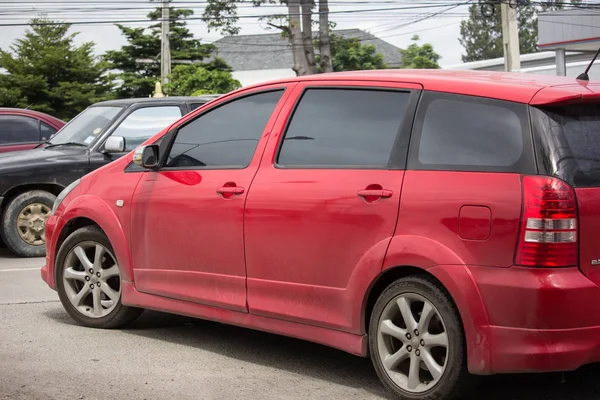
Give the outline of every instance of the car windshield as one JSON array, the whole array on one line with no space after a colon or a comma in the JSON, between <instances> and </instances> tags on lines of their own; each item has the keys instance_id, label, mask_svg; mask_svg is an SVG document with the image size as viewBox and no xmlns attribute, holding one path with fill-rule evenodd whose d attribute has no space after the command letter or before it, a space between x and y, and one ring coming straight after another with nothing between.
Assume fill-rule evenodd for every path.
<instances>
[{"instance_id":1,"label":"car windshield","mask_svg":"<svg viewBox=\"0 0 600 400\"><path fill-rule=\"evenodd\" d=\"M59 144L76 143L86 145L91 143L108 127L115 117L122 109L122 107L108 106L98 106L87 108L72 120L50 139L51 144L57 145Z\"/></svg>"}]
</instances>

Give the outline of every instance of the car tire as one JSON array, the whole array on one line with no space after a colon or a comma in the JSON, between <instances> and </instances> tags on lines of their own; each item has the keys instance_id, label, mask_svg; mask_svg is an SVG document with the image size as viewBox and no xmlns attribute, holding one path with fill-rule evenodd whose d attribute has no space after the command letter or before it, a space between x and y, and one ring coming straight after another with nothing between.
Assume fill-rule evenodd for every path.
<instances>
[{"instance_id":1,"label":"car tire","mask_svg":"<svg viewBox=\"0 0 600 400\"><path fill-rule=\"evenodd\" d=\"M462 325L459 315L447 291L437 281L425 276L413 276L397 280L385 289L376 302L371 317L369 327L369 351L375 369L384 386L398 399L407 400L449 400L460 399L462 394L471 386L472 380L467 370L466 347Z\"/></svg>"},{"instance_id":2,"label":"car tire","mask_svg":"<svg viewBox=\"0 0 600 400\"><path fill-rule=\"evenodd\" d=\"M70 234L61 246L56 256L56 285L60 300L64 308L77 323L87 327L107 329L123 327L135 321L142 313L143 309L123 305L121 299L121 275L111 243L102 230L96 226L86 226Z\"/></svg>"},{"instance_id":3,"label":"car tire","mask_svg":"<svg viewBox=\"0 0 600 400\"><path fill-rule=\"evenodd\" d=\"M22 193L11 199L4 210L2 222L1 236L3 241L12 252L22 257L44 257L46 253L44 232L45 228L45 224L49 216L55 200L56 196L48 192L40 190L35 190Z\"/></svg>"}]
</instances>

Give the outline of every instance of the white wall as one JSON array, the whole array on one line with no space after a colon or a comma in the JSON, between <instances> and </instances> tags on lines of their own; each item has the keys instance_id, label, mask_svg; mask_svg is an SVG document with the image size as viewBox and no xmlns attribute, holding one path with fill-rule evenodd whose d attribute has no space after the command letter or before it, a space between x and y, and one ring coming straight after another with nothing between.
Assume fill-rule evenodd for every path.
<instances>
[{"instance_id":1,"label":"white wall","mask_svg":"<svg viewBox=\"0 0 600 400\"><path fill-rule=\"evenodd\" d=\"M271 80L294 77L296 76L295 72L291 68L289 69L256 70L240 71L235 71L232 73L233 77L239 81L243 86L247 86L261 83L270 81Z\"/></svg>"}]
</instances>

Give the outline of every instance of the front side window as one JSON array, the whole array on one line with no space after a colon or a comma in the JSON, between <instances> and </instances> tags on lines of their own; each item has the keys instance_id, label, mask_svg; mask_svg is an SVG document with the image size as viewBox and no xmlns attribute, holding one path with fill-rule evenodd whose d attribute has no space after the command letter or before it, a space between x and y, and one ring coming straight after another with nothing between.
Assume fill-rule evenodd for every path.
<instances>
[{"instance_id":1,"label":"front side window","mask_svg":"<svg viewBox=\"0 0 600 400\"><path fill-rule=\"evenodd\" d=\"M284 90L277 91L265 92L247 96L222 105L203 114L179 129L171 149L165 166L181 168L189 167L202 168L244 168L248 166L253 157L259 140L263 134L265 128Z\"/></svg>"},{"instance_id":2,"label":"front side window","mask_svg":"<svg viewBox=\"0 0 600 400\"><path fill-rule=\"evenodd\" d=\"M14 115L0 115L0 144L26 143L31 142L38 142L40 139L40 134L39 121L35 119L27 117Z\"/></svg>"},{"instance_id":3,"label":"front side window","mask_svg":"<svg viewBox=\"0 0 600 400\"><path fill-rule=\"evenodd\" d=\"M523 164L528 164L525 137L530 136L527 126L526 105L488 99L447 94L437 94L427 93L419 108L413 141L416 149L410 151L415 153L411 167L417 166L421 169L441 170L506 171L518 172Z\"/></svg>"},{"instance_id":4,"label":"front side window","mask_svg":"<svg viewBox=\"0 0 600 400\"><path fill-rule=\"evenodd\" d=\"M410 92L355 89L325 89L317 88L307 90L302 97L293 115L282 143L277 162L278 166L300 168L305 167L384 168L388 165L392 151L406 113Z\"/></svg>"},{"instance_id":5,"label":"front side window","mask_svg":"<svg viewBox=\"0 0 600 400\"><path fill-rule=\"evenodd\" d=\"M153 107L148 107L140 108L132 112L125 118L111 135L125 137L126 151L130 151L144 142L151 137L182 117L182 113L179 106L157 106Z\"/></svg>"},{"instance_id":6,"label":"front side window","mask_svg":"<svg viewBox=\"0 0 600 400\"><path fill-rule=\"evenodd\" d=\"M122 107L110 106L92 106L83 111L60 130L50 141L53 144L64 144L73 143L83 145L89 145L102 133L108 128L118 114L122 111Z\"/></svg>"}]
</instances>

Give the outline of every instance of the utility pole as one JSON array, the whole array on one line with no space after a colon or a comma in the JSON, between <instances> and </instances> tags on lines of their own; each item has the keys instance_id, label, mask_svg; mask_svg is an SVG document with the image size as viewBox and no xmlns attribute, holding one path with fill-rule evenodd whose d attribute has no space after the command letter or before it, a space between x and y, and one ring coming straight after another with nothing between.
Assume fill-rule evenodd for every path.
<instances>
[{"instance_id":1,"label":"utility pole","mask_svg":"<svg viewBox=\"0 0 600 400\"><path fill-rule=\"evenodd\" d=\"M505 71L510 72L516 72L520 71L520 62L519 35L517 21L517 0L503 0L501 3L502 25L503 43Z\"/></svg>"},{"instance_id":2,"label":"utility pole","mask_svg":"<svg viewBox=\"0 0 600 400\"><path fill-rule=\"evenodd\" d=\"M161 81L163 85L168 83L168 77L171 73L171 56L169 34L169 28L170 30L169 21L170 17L169 0L162 0L162 13L161 36Z\"/></svg>"}]
</instances>

